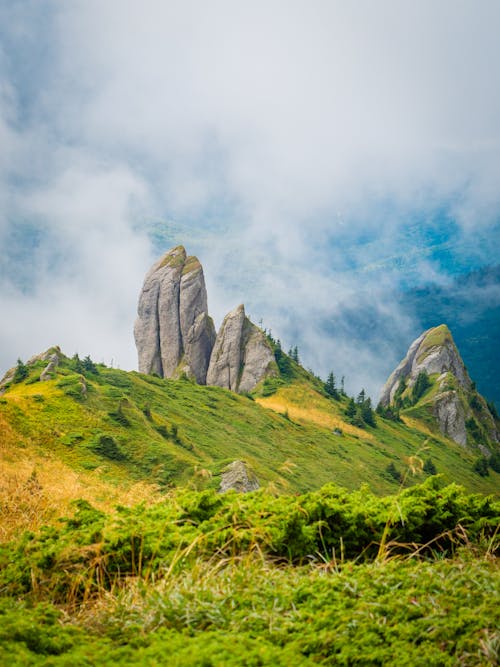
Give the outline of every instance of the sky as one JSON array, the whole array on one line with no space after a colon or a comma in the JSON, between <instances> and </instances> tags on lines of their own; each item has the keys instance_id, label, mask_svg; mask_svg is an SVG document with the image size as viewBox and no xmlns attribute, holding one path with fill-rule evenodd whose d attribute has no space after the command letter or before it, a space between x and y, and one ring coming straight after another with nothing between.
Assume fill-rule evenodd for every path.
<instances>
[{"instance_id":1,"label":"sky","mask_svg":"<svg viewBox=\"0 0 500 667\"><path fill-rule=\"evenodd\" d=\"M420 334L419 320L402 310L393 292L428 283L446 284L462 272L496 262L500 231L500 2L484 0L267 1L43 0L0 1L0 371L53 345L126 369L138 367L132 331L139 291L148 266L173 245L181 243L204 264L210 310L218 326L227 312L243 301L251 317L282 340L284 347L298 344L303 364L325 377L332 368L353 393L363 386L374 396L411 341ZM369 345L362 346L363 333L374 320Z\"/></svg>"}]
</instances>

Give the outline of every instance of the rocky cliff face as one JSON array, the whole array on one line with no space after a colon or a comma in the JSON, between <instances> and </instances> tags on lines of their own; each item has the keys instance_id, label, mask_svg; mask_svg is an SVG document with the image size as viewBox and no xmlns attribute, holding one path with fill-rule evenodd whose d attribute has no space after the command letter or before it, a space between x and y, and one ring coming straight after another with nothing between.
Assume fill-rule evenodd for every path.
<instances>
[{"instance_id":1,"label":"rocky cliff face","mask_svg":"<svg viewBox=\"0 0 500 667\"><path fill-rule=\"evenodd\" d=\"M145 373L156 373L162 377L173 377L184 372L201 384L205 383L206 375L215 338L215 330L207 309L207 295L202 267L196 257L188 257L185 250L181 245L169 251L154 265L147 274L139 297L138 314L134 330L139 359L139 371Z\"/></svg>"},{"instance_id":2,"label":"rocky cliff face","mask_svg":"<svg viewBox=\"0 0 500 667\"><path fill-rule=\"evenodd\" d=\"M445 324L426 331L411 344L407 354L390 376L382 390L380 402L383 407L393 406L409 408L422 404L434 417L442 433L464 447L469 441L475 440L478 445L487 441L498 442L498 435L496 425L485 401L476 391L450 333ZM426 374L429 380L429 389L421 396L415 396L413 391L422 373Z\"/></svg>"},{"instance_id":3,"label":"rocky cliff face","mask_svg":"<svg viewBox=\"0 0 500 667\"><path fill-rule=\"evenodd\" d=\"M240 305L226 316L217 335L207 374L207 384L224 387L236 392L251 391L262 379L275 372L273 368L274 356L270 346L263 332L248 319L245 314L244 306Z\"/></svg>"}]
</instances>

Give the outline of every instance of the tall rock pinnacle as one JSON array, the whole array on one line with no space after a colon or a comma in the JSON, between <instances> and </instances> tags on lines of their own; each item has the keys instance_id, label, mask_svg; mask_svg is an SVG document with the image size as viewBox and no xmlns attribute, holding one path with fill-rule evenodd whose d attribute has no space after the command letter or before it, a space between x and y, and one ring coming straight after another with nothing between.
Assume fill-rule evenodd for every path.
<instances>
[{"instance_id":1,"label":"tall rock pinnacle","mask_svg":"<svg viewBox=\"0 0 500 667\"><path fill-rule=\"evenodd\" d=\"M244 306L240 305L226 316L217 335L207 375L207 384L224 387L237 392L251 391L262 380L269 375L275 374L275 362L273 353L264 333L249 320L245 314Z\"/></svg>"},{"instance_id":2,"label":"tall rock pinnacle","mask_svg":"<svg viewBox=\"0 0 500 667\"><path fill-rule=\"evenodd\" d=\"M145 373L156 373L162 377L173 377L184 372L201 384L205 384L207 371L215 338L215 331L213 323L207 312L207 296L202 266L196 257L187 256L183 246L177 246L166 253L159 261L154 264L146 276L139 298L137 318L134 329L135 338L139 359L139 371Z\"/></svg>"}]
</instances>

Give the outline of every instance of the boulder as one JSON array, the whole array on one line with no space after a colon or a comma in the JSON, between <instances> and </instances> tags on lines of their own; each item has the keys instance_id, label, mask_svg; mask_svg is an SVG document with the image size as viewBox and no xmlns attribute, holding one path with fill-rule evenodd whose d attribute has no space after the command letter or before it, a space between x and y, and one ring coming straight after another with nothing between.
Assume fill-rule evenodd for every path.
<instances>
[{"instance_id":1,"label":"boulder","mask_svg":"<svg viewBox=\"0 0 500 667\"><path fill-rule=\"evenodd\" d=\"M260 485L256 476L248 467L246 463L242 461L236 460L231 463L223 470L222 475L219 493L223 493L232 490L242 493L253 491L258 489Z\"/></svg>"}]
</instances>

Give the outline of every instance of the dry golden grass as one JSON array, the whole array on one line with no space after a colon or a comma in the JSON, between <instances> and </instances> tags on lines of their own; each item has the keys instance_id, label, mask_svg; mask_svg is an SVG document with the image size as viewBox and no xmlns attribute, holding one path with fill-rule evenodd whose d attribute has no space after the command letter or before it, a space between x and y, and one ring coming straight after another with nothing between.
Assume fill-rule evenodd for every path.
<instances>
[{"instance_id":1,"label":"dry golden grass","mask_svg":"<svg viewBox=\"0 0 500 667\"><path fill-rule=\"evenodd\" d=\"M296 385L280 389L273 396L256 398L256 402L262 406L279 413L287 412L290 418L296 421L310 422L329 429L339 428L345 433L359 437L365 440L374 440L373 435L346 422L334 411L332 402L322 397L305 385Z\"/></svg>"},{"instance_id":2,"label":"dry golden grass","mask_svg":"<svg viewBox=\"0 0 500 667\"><path fill-rule=\"evenodd\" d=\"M99 478L95 471L91 474L75 471L60 461L35 455L14 454L4 446L0 446L0 542L6 542L25 530L37 530L43 526L54 522L62 516L67 516L72 513L71 502L78 499L84 499L101 509L111 512L116 504L129 506L142 501L155 502L162 497L154 485L141 482L125 485L114 485Z\"/></svg>"}]
</instances>

